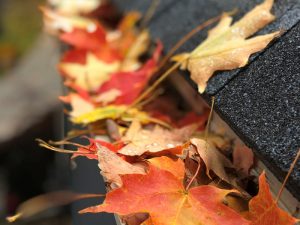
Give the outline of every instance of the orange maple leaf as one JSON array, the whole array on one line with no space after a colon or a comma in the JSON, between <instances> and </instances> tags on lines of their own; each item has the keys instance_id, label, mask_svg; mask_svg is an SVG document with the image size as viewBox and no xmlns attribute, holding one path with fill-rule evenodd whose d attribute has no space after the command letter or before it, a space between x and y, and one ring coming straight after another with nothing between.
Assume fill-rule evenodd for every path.
<instances>
[{"instance_id":1,"label":"orange maple leaf","mask_svg":"<svg viewBox=\"0 0 300 225\"><path fill-rule=\"evenodd\" d=\"M123 186L107 194L106 198L103 204L82 210L80 213L88 213L109 212L124 215L135 213L149 213L153 224L158 225L199 225L203 224L208 225L249 225L249 221L245 219L235 211L224 204L223 201L226 195L235 191L220 189L210 185L201 186L185 190L183 183L184 166L182 160L173 161L166 157L155 158L155 163L149 163L149 172L145 175L133 174L122 176Z\"/></svg>"},{"instance_id":2,"label":"orange maple leaf","mask_svg":"<svg viewBox=\"0 0 300 225\"><path fill-rule=\"evenodd\" d=\"M266 181L266 177L264 171L259 178L259 191L258 195L253 198L249 203L250 217L252 221L250 225L293 225L297 222L299 222L299 220L289 215L289 214L278 207L276 202L273 200L268 183Z\"/></svg>"}]
</instances>

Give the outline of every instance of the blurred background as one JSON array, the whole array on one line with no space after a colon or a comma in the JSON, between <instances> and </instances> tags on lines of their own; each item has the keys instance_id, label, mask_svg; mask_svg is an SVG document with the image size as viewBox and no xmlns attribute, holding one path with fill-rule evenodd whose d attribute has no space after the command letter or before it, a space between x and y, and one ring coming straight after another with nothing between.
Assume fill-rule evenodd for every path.
<instances>
[{"instance_id":1,"label":"blurred background","mask_svg":"<svg viewBox=\"0 0 300 225\"><path fill-rule=\"evenodd\" d=\"M40 138L44 140L58 140L62 138L64 132L62 123L63 119L62 106L57 97L61 95L62 89L60 78L56 72L55 68L59 58L59 45L55 39L42 32L42 18L37 6L44 4L44 0L0 0L0 224L7 224L5 217L13 214L20 203L34 196L51 191L70 189L70 173L68 156L54 153L38 147L35 138ZM37 218L27 221L18 222L15 224L71 224L68 207L51 210Z\"/></svg>"}]
</instances>

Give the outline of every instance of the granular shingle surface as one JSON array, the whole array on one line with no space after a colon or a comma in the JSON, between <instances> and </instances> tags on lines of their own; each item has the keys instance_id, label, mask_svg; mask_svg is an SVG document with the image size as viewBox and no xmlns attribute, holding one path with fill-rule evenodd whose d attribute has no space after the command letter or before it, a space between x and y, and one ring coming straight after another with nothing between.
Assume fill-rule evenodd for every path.
<instances>
[{"instance_id":1,"label":"granular shingle surface","mask_svg":"<svg viewBox=\"0 0 300 225\"><path fill-rule=\"evenodd\" d=\"M242 138L247 144L255 149L257 153L266 165L282 180L288 170L300 146L300 101L299 97L300 83L300 22L295 27L288 32L270 48L263 53L252 63L247 67L239 72L237 76L220 91L216 94L217 109L219 113ZM289 181L289 188L292 193L300 199L300 163L299 161Z\"/></svg>"},{"instance_id":2,"label":"granular shingle surface","mask_svg":"<svg viewBox=\"0 0 300 225\"><path fill-rule=\"evenodd\" d=\"M264 162L275 174L280 180L284 177L297 151L300 147L300 104L299 100L300 84L300 0L276 0L272 11L278 18L258 33L263 34L277 30L281 30L285 32L282 36L270 44L266 50L256 54L251 57L249 65L244 68L226 72L218 72L213 78L209 80L207 90L204 96L207 100L212 95L216 95L216 109L219 114L250 147L254 148L256 152ZM262 1L258 0L179 0L160 0L161 4L149 26L151 35L162 40L166 52L182 37L196 26L210 18L218 15L223 12L238 8L238 13L234 16L236 20L246 12ZM149 5L149 1L133 0L115 0L121 10L140 9L144 12ZM300 200L300 163L298 163L289 181L288 189ZM207 29L190 39L178 52L189 51L197 46L206 37Z\"/></svg>"}]
</instances>

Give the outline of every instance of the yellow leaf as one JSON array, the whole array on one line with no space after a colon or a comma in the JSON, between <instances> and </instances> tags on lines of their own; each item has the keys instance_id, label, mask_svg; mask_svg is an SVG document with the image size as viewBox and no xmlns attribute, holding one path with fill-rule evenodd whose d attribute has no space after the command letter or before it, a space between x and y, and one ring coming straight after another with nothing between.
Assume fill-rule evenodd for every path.
<instances>
[{"instance_id":1,"label":"yellow leaf","mask_svg":"<svg viewBox=\"0 0 300 225\"><path fill-rule=\"evenodd\" d=\"M139 57L147 51L149 46L150 40L150 36L148 30L143 30L137 37L134 44L130 47L121 66L121 70L124 71L132 71L136 70L140 67L141 63L139 61Z\"/></svg>"},{"instance_id":2,"label":"yellow leaf","mask_svg":"<svg viewBox=\"0 0 300 225\"><path fill-rule=\"evenodd\" d=\"M72 122L79 124L87 124L95 122L100 120L107 119L121 119L121 120L130 122L134 120L136 120L142 123L147 123L152 122L168 126L168 125L157 119L151 117L145 112L139 110L135 108L128 108L128 106L122 105L108 105L108 106L97 108L89 112L82 114L79 116L72 118Z\"/></svg>"},{"instance_id":3,"label":"yellow leaf","mask_svg":"<svg viewBox=\"0 0 300 225\"><path fill-rule=\"evenodd\" d=\"M111 73L118 71L120 66L120 62L107 63L99 59L92 53L87 54L86 64L82 65L77 63L60 63L60 67L67 75L75 80L75 84L82 88L86 90L95 90L101 86L105 82L110 78Z\"/></svg>"},{"instance_id":4,"label":"yellow leaf","mask_svg":"<svg viewBox=\"0 0 300 225\"><path fill-rule=\"evenodd\" d=\"M195 50L190 53L186 53L175 56L173 60L178 62L184 60L186 61L181 66L182 69L188 69L191 73L191 78L198 84L198 88L200 93L204 92L208 81L215 71L224 70L229 70L242 67L246 65L251 54L259 51L265 48L274 37L278 36L279 32L263 35L248 39L247 38L252 35L272 21L276 18L269 12L273 4L273 0L265 0L262 4L258 5L241 19L232 25L232 17L226 14L224 14L218 25L210 31L206 40L198 46Z\"/></svg>"},{"instance_id":5,"label":"yellow leaf","mask_svg":"<svg viewBox=\"0 0 300 225\"><path fill-rule=\"evenodd\" d=\"M81 115L77 117L72 118L72 122L80 124L86 124L98 121L99 120L110 118L113 119L119 118L118 117L125 112L126 108L125 106L107 106L105 107L97 108L92 111L89 112Z\"/></svg>"}]
</instances>

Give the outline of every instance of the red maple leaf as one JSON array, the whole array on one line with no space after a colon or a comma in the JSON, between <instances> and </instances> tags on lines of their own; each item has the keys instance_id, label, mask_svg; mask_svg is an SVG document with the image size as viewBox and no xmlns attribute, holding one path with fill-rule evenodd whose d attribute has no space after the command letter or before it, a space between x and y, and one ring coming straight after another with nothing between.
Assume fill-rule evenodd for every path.
<instances>
[{"instance_id":1,"label":"red maple leaf","mask_svg":"<svg viewBox=\"0 0 300 225\"><path fill-rule=\"evenodd\" d=\"M112 103L119 105L123 104L127 105L132 103L139 95L148 83L153 74L154 74L157 63L161 54L162 48L162 44L158 41L157 47L151 59L148 60L143 67L135 71L131 72L119 72L112 74L110 80L106 82L102 85L98 91L98 94L102 94L112 89L116 89L119 90L121 94Z\"/></svg>"},{"instance_id":2,"label":"red maple leaf","mask_svg":"<svg viewBox=\"0 0 300 225\"><path fill-rule=\"evenodd\" d=\"M104 28L99 24L93 24L92 31L88 31L87 29L79 28L73 28L72 32L67 32L63 33L60 35L60 39L66 43L73 46L78 49L89 50L97 50L107 43L106 40L106 32Z\"/></svg>"},{"instance_id":3,"label":"red maple leaf","mask_svg":"<svg viewBox=\"0 0 300 225\"><path fill-rule=\"evenodd\" d=\"M154 158L154 162L149 164L149 171L146 175L136 174L130 174L122 176L123 186L107 194L103 204L82 210L80 213L87 213L108 212L117 213L121 215L125 215L135 213L149 213L154 225L167 225L171 224L178 225L197 225L201 224L212 225L249 225L249 221L245 219L231 208L223 204L223 199L233 190L225 190L209 185L205 185L185 190L183 184L184 166L181 160L174 161L166 157Z\"/></svg>"}]
</instances>

